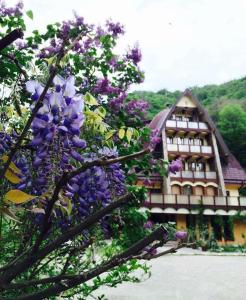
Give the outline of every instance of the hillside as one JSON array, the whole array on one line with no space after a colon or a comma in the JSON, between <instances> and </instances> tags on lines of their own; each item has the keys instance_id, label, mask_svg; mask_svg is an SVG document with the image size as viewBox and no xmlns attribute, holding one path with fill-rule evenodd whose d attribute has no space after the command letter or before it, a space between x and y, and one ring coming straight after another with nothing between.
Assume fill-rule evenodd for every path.
<instances>
[{"instance_id":1,"label":"hillside","mask_svg":"<svg viewBox=\"0 0 246 300\"><path fill-rule=\"evenodd\" d=\"M216 111L221 108L225 105L231 103L239 103L246 112L246 77L237 80L233 80L220 85L208 85L201 87L191 87L190 90L196 95L198 99L206 108L210 113L215 121L217 120L216 116L213 112L215 107L217 107ZM157 113L168 105L174 103L180 95L182 91L171 92L165 89L163 89L157 92L145 91L137 91L130 94L129 97L138 99L140 98L145 100L150 103L149 117L151 118Z\"/></svg>"},{"instance_id":2,"label":"hillside","mask_svg":"<svg viewBox=\"0 0 246 300\"><path fill-rule=\"evenodd\" d=\"M208 85L201 87L191 87L190 89L192 92L205 107L219 129L224 139L232 153L238 158L242 165L246 168L246 77L237 80L233 80L219 85ZM130 94L128 98L142 99L146 100L150 105L148 117L150 119L160 111L171 104L175 102L177 98L181 95L182 91L171 92L165 89L163 89L157 92L145 91L137 91Z\"/></svg>"}]
</instances>

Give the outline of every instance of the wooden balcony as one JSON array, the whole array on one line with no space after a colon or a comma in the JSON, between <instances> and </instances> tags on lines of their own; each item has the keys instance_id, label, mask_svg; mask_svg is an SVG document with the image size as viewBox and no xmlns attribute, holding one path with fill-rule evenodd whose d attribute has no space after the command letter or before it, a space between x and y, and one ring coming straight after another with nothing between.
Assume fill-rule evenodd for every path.
<instances>
[{"instance_id":1,"label":"wooden balcony","mask_svg":"<svg viewBox=\"0 0 246 300\"><path fill-rule=\"evenodd\" d=\"M173 180L179 179L184 180L182 179L188 180L186 179L194 181L196 180L209 181L217 181L217 173L214 171L187 171L183 170L185 171L181 171L174 173L176 174L171 173L170 175L171 179L175 179Z\"/></svg>"},{"instance_id":2,"label":"wooden balcony","mask_svg":"<svg viewBox=\"0 0 246 300\"><path fill-rule=\"evenodd\" d=\"M168 152L177 152L194 154L198 154L209 155L209 156L213 155L213 151L211 146L194 145L178 144L167 144L167 148Z\"/></svg>"},{"instance_id":3,"label":"wooden balcony","mask_svg":"<svg viewBox=\"0 0 246 300\"><path fill-rule=\"evenodd\" d=\"M203 122L199 122L183 121L171 120L167 120L166 123L166 128L177 129L181 129L187 131L185 130L205 131L209 131L208 125L207 124Z\"/></svg>"},{"instance_id":4,"label":"wooden balcony","mask_svg":"<svg viewBox=\"0 0 246 300\"><path fill-rule=\"evenodd\" d=\"M246 210L246 197L218 196L207 196L185 195L168 195L159 193L155 193L149 192L148 197L144 205L146 207L151 209L154 208L158 208L162 209L165 214L165 209L172 208L177 210L182 209L186 209L187 213L195 210L202 205L204 209L210 212L209 214L215 214L215 212L223 211L225 215L230 214L232 215L237 213L239 211Z\"/></svg>"}]
</instances>

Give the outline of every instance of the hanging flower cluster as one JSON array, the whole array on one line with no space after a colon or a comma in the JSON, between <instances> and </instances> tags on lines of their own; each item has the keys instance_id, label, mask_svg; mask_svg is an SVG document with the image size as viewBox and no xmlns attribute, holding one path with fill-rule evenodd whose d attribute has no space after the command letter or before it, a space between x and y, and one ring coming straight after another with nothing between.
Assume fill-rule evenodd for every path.
<instances>
[{"instance_id":1,"label":"hanging flower cluster","mask_svg":"<svg viewBox=\"0 0 246 300\"><path fill-rule=\"evenodd\" d=\"M139 45L135 45L135 47L134 47L130 50L129 51L127 54L127 58L131 60L132 60L132 62L136 65L141 61L142 57L141 51L138 46Z\"/></svg>"},{"instance_id":2,"label":"hanging flower cluster","mask_svg":"<svg viewBox=\"0 0 246 300\"><path fill-rule=\"evenodd\" d=\"M125 109L126 113L131 117L137 118L135 117L137 117L142 120L145 120L147 115L147 111L149 108L149 103L143 100L144 99L140 99L138 100L135 99L130 101L126 104Z\"/></svg>"},{"instance_id":3,"label":"hanging flower cluster","mask_svg":"<svg viewBox=\"0 0 246 300\"><path fill-rule=\"evenodd\" d=\"M15 7L6 7L5 3L3 2L1 2L0 7L0 17L7 17L5 16L12 17L18 17L22 15L24 13L22 12L23 6L23 2L21 1L19 1L16 5Z\"/></svg>"},{"instance_id":4,"label":"hanging flower cluster","mask_svg":"<svg viewBox=\"0 0 246 300\"><path fill-rule=\"evenodd\" d=\"M30 145L35 151L32 167L35 171L33 174L25 176L25 182L22 181L17 188L23 188L32 187L31 192L36 195L40 195L48 191L50 185L52 188L64 171L68 171L73 169L73 161L80 163L94 160L100 157L118 157L118 152L114 149L110 149L106 147L97 150L97 153L90 153L83 151L86 147L86 141L80 138L81 128L85 120L84 111L84 101L82 96L76 93L74 78L71 76L65 79L60 76L56 76L53 81L54 87L48 91L42 106L39 110L32 124L33 139L31 140ZM88 216L98 206L105 206L117 196L122 195L125 191L125 177L120 165L117 163L104 168L100 167L92 167L72 178L63 190L63 195L60 200L59 207L55 210L57 218L53 221L59 224L63 230L71 225L74 221ZM43 90L43 86L39 83L35 81L29 81L26 85L27 91L29 92L34 103L38 100ZM35 217L36 224L41 224L43 217L43 213L37 213ZM64 214L64 209L68 209L69 203L65 200L68 199L72 211L68 214ZM26 161L19 161L18 166L25 167ZM102 223L104 229L108 227L104 219ZM46 206L44 202L44 211Z\"/></svg>"},{"instance_id":5,"label":"hanging flower cluster","mask_svg":"<svg viewBox=\"0 0 246 300\"><path fill-rule=\"evenodd\" d=\"M79 138L81 126L84 124L84 101L82 95L76 94L75 83L75 78L71 76L65 79L58 75L54 79L54 88L49 90L46 95L42 106L39 110L32 124L33 138L29 144L35 149L35 154L32 165L35 169L36 175L33 184L34 189L31 193L41 194L48 189L48 184L54 184L58 176L65 170L71 170L71 159L82 162L82 156L77 152L86 147L86 141ZM28 81L26 84L27 91L31 94L31 98L35 103L39 98L43 90L43 86L39 83L35 81ZM51 177L47 175L55 172L55 177Z\"/></svg>"},{"instance_id":6,"label":"hanging flower cluster","mask_svg":"<svg viewBox=\"0 0 246 300\"><path fill-rule=\"evenodd\" d=\"M5 154L9 151L9 149L12 144L12 139L10 135L6 133L2 132L0 132L0 156L1 156Z\"/></svg>"},{"instance_id":7,"label":"hanging flower cluster","mask_svg":"<svg viewBox=\"0 0 246 300\"><path fill-rule=\"evenodd\" d=\"M178 172L182 170L183 168L183 166L182 159L180 158L177 159L172 161L169 166L169 169L168 169L170 173L176 174L176 172Z\"/></svg>"}]
</instances>

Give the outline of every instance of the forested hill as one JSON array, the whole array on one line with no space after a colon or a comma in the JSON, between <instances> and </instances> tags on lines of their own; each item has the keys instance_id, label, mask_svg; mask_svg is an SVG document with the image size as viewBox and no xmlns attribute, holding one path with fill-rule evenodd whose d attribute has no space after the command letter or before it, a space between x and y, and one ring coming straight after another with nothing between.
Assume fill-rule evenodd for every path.
<instances>
[{"instance_id":1,"label":"forested hill","mask_svg":"<svg viewBox=\"0 0 246 300\"><path fill-rule=\"evenodd\" d=\"M210 112L214 118L212 110L216 107L220 109L225 105L232 103L239 103L246 112L246 77L242 78L237 80L233 80L220 85L208 85L201 87L193 87L189 88L193 94L197 96L198 99ZM150 103L149 117L151 118L157 113L168 105L174 103L183 91L179 91L171 92L165 89L163 89L157 92L145 91L138 91L134 92L129 95L132 98L141 98L145 100Z\"/></svg>"},{"instance_id":2,"label":"forested hill","mask_svg":"<svg viewBox=\"0 0 246 300\"><path fill-rule=\"evenodd\" d=\"M189 88L192 92L205 107L217 126L230 149L239 160L244 167L246 167L246 77L237 80L233 80L219 85L208 85L201 87L195 87ZM137 91L130 94L129 98L143 99L149 102L150 106L148 118L150 119L160 111L169 105L174 103L179 96L181 95L182 91L171 92L165 89L163 89L157 92L145 91Z\"/></svg>"}]
</instances>

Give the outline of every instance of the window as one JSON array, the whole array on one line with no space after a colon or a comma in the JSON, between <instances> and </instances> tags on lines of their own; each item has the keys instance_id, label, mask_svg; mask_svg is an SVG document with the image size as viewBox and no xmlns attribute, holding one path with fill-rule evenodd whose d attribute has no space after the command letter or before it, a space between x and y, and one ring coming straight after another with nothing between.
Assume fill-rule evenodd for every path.
<instances>
[{"instance_id":1,"label":"window","mask_svg":"<svg viewBox=\"0 0 246 300\"><path fill-rule=\"evenodd\" d=\"M167 137L167 143L169 144L173 144L173 137Z\"/></svg>"},{"instance_id":2,"label":"window","mask_svg":"<svg viewBox=\"0 0 246 300\"><path fill-rule=\"evenodd\" d=\"M189 138L188 143L189 145L193 145L194 143L194 139L193 138Z\"/></svg>"},{"instance_id":3,"label":"window","mask_svg":"<svg viewBox=\"0 0 246 300\"><path fill-rule=\"evenodd\" d=\"M177 140L177 144L182 144L183 146L184 142L184 138L180 137L178 137Z\"/></svg>"},{"instance_id":4,"label":"window","mask_svg":"<svg viewBox=\"0 0 246 300\"><path fill-rule=\"evenodd\" d=\"M189 185L185 185L183 188L183 194L188 195L192 195L192 186Z\"/></svg>"},{"instance_id":5,"label":"window","mask_svg":"<svg viewBox=\"0 0 246 300\"><path fill-rule=\"evenodd\" d=\"M223 236L225 240L228 241L234 240L233 232L233 228L232 221L228 216L215 216L211 217L211 223L214 233L216 241L217 240L222 240Z\"/></svg>"},{"instance_id":6,"label":"window","mask_svg":"<svg viewBox=\"0 0 246 300\"><path fill-rule=\"evenodd\" d=\"M189 122L191 119L191 117L183 116L183 121L185 121Z\"/></svg>"},{"instance_id":7,"label":"window","mask_svg":"<svg viewBox=\"0 0 246 300\"><path fill-rule=\"evenodd\" d=\"M195 140L194 138L194 145L199 146L203 145L203 140L201 139L196 138Z\"/></svg>"},{"instance_id":8,"label":"window","mask_svg":"<svg viewBox=\"0 0 246 300\"><path fill-rule=\"evenodd\" d=\"M195 162L192 162L188 163L188 170L191 171L195 171L196 169L196 163Z\"/></svg>"},{"instance_id":9,"label":"window","mask_svg":"<svg viewBox=\"0 0 246 300\"><path fill-rule=\"evenodd\" d=\"M197 171L204 171L205 169L204 163L197 163L196 165L197 169L196 167Z\"/></svg>"}]
</instances>

